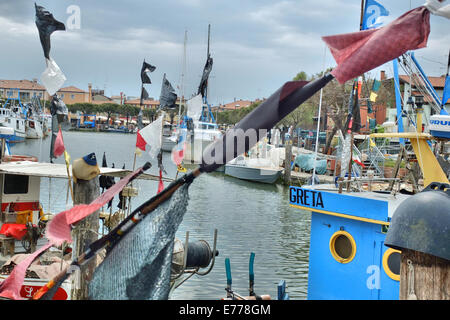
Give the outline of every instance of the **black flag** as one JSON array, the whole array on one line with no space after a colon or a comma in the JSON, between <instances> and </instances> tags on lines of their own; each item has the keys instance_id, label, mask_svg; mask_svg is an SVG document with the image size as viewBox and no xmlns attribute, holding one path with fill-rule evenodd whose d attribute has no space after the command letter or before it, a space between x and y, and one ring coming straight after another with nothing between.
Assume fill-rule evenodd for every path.
<instances>
[{"instance_id":1,"label":"black flag","mask_svg":"<svg viewBox=\"0 0 450 320\"><path fill-rule=\"evenodd\" d=\"M175 103L176 103L177 96L174 89L170 83L166 78L166 74L164 74L161 92L160 99L160 108L174 108L176 107Z\"/></svg>"},{"instance_id":2,"label":"black flag","mask_svg":"<svg viewBox=\"0 0 450 320\"><path fill-rule=\"evenodd\" d=\"M148 93L144 87L142 87L140 101L140 105L143 105L143 101L149 98L149 94Z\"/></svg>"},{"instance_id":3,"label":"black flag","mask_svg":"<svg viewBox=\"0 0 450 320\"><path fill-rule=\"evenodd\" d=\"M40 40L44 51L44 55L46 59L50 59L49 55L51 46L50 43L50 36L54 31L61 30L66 30L64 23L57 21L49 11L46 11L44 7L38 6L35 2L36 17L35 22L37 27L39 31Z\"/></svg>"},{"instance_id":4,"label":"black flag","mask_svg":"<svg viewBox=\"0 0 450 320\"><path fill-rule=\"evenodd\" d=\"M203 71L202 77L198 90L198 94L200 94L204 97L205 97L207 92L206 91L207 88L209 75L212 69L213 61L212 57L209 54Z\"/></svg>"},{"instance_id":5,"label":"black flag","mask_svg":"<svg viewBox=\"0 0 450 320\"><path fill-rule=\"evenodd\" d=\"M137 120L137 126L139 130L143 128L144 127L143 124L143 113L142 108L141 108L138 115Z\"/></svg>"},{"instance_id":6,"label":"black flag","mask_svg":"<svg viewBox=\"0 0 450 320\"><path fill-rule=\"evenodd\" d=\"M351 132L357 132L361 129L361 125L360 108L358 96L358 83L356 79L353 84L353 86L349 101L347 121L346 122L345 128L351 130ZM350 127L350 120L352 121Z\"/></svg>"},{"instance_id":7,"label":"black flag","mask_svg":"<svg viewBox=\"0 0 450 320\"><path fill-rule=\"evenodd\" d=\"M151 84L151 81L147 74L147 72L152 72L157 68L145 62L145 59L141 70L141 79L143 84Z\"/></svg>"},{"instance_id":8,"label":"black flag","mask_svg":"<svg viewBox=\"0 0 450 320\"><path fill-rule=\"evenodd\" d=\"M104 189L108 189L114 185L115 184L114 177L100 175L99 179L100 185L101 188L103 193ZM106 155L104 151L102 162L102 167L107 167ZM111 207L112 203L112 198L111 200L108 204L108 208Z\"/></svg>"}]
</instances>

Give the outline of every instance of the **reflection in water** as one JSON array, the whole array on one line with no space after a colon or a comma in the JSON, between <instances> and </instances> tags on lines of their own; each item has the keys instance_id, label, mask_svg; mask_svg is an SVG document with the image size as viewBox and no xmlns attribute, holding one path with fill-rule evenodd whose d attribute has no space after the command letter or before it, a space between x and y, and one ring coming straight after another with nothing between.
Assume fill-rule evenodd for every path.
<instances>
[{"instance_id":1,"label":"reflection in water","mask_svg":"<svg viewBox=\"0 0 450 320\"><path fill-rule=\"evenodd\" d=\"M217 247L219 251L213 270L206 276L193 276L172 293L172 299L219 299L226 296L225 258L230 258L233 284L232 289L245 296L248 292L248 264L251 251L255 253L255 262L254 266L255 280L254 290L258 294L270 294L274 300L277 296L277 285L282 278L287 281L289 295L291 299L306 299L309 243L310 213L289 207L288 187L249 182L226 176L220 172L200 175L189 188L190 199L185 217L176 235L184 242L186 230L190 233L190 241L205 239L212 247L214 228L218 229ZM73 160L95 151L100 166L105 151L109 166L132 168L136 138L134 134L63 132L65 145ZM58 212L66 209L67 179L52 179L42 178L41 183L41 200L45 211ZM49 160L50 137L43 140L29 140L11 147L13 154L31 155L38 156L41 162ZM131 201L134 208L157 193L157 181L142 180L132 183L139 189L139 195ZM157 162L150 159L145 152L136 161L136 167L141 166L148 160L154 165L147 173L158 175ZM170 153L164 153L164 165L169 177L175 178L176 167L170 162ZM55 160L55 163L64 163L63 156ZM117 196L112 204L115 211L118 201ZM187 166L190 170L196 166Z\"/></svg>"}]
</instances>

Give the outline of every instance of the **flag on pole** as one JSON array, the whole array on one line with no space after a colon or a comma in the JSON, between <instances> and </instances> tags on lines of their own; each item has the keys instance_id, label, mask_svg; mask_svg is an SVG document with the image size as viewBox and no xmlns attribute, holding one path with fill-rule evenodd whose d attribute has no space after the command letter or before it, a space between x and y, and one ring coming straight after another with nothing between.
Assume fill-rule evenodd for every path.
<instances>
[{"instance_id":1,"label":"flag on pole","mask_svg":"<svg viewBox=\"0 0 450 320\"><path fill-rule=\"evenodd\" d=\"M204 68L200 84L198 90L198 94L200 94L204 97L206 96L207 92L208 81L209 75L212 69L213 62L213 58L209 55L208 55L206 63L204 67Z\"/></svg>"},{"instance_id":2,"label":"flag on pole","mask_svg":"<svg viewBox=\"0 0 450 320\"><path fill-rule=\"evenodd\" d=\"M372 87L372 91L374 92L378 92L379 89L381 85L381 81L374 79Z\"/></svg>"},{"instance_id":3,"label":"flag on pole","mask_svg":"<svg viewBox=\"0 0 450 320\"><path fill-rule=\"evenodd\" d=\"M162 142L162 125L164 114L156 120L137 132L136 149L136 153L139 155L142 151L146 151L148 145L150 148L149 153L152 158L156 158L161 148Z\"/></svg>"},{"instance_id":4,"label":"flag on pole","mask_svg":"<svg viewBox=\"0 0 450 320\"><path fill-rule=\"evenodd\" d=\"M160 108L175 108L176 104L177 96L173 87L166 77L166 74L164 74L163 79L160 97Z\"/></svg>"},{"instance_id":5,"label":"flag on pole","mask_svg":"<svg viewBox=\"0 0 450 320\"><path fill-rule=\"evenodd\" d=\"M373 0L366 0L365 8L364 9L362 29L363 30L371 29L380 27L383 23L383 17L389 15L389 11L379 3Z\"/></svg>"},{"instance_id":6,"label":"flag on pole","mask_svg":"<svg viewBox=\"0 0 450 320\"><path fill-rule=\"evenodd\" d=\"M64 153L65 153L65 148L63 139L62 134L61 128L60 127L54 144L53 153L55 157L56 158L60 156Z\"/></svg>"},{"instance_id":7,"label":"flag on pole","mask_svg":"<svg viewBox=\"0 0 450 320\"><path fill-rule=\"evenodd\" d=\"M35 7L36 15L35 22L39 32L40 41L43 49L45 58L50 61L50 57L49 55L51 46L50 37L53 32L59 30L66 30L64 23L57 21L49 11L46 11L44 7L38 6L35 2Z\"/></svg>"},{"instance_id":8,"label":"flag on pole","mask_svg":"<svg viewBox=\"0 0 450 320\"><path fill-rule=\"evenodd\" d=\"M338 65L331 73L341 84L400 56L406 52L406 51L426 47L427 42L430 29L430 12L424 7L419 7L407 12L387 25L380 28L360 31L352 33L322 37L329 48Z\"/></svg>"},{"instance_id":9,"label":"flag on pole","mask_svg":"<svg viewBox=\"0 0 450 320\"><path fill-rule=\"evenodd\" d=\"M153 72L156 68L156 67L150 64L145 62L145 59L144 61L141 70L141 80L143 84L151 84L151 81L148 75L146 74L149 72Z\"/></svg>"},{"instance_id":10,"label":"flag on pole","mask_svg":"<svg viewBox=\"0 0 450 320\"><path fill-rule=\"evenodd\" d=\"M187 130L182 130L179 135L177 144L175 146L172 151L171 156L173 163L174 163L178 166L180 166L184 157L184 153L186 148L186 142Z\"/></svg>"},{"instance_id":11,"label":"flag on pole","mask_svg":"<svg viewBox=\"0 0 450 320\"><path fill-rule=\"evenodd\" d=\"M202 114L203 106L203 101L202 96L203 95L199 94L194 97L190 99L186 102L186 115L191 118L195 121L199 119Z\"/></svg>"}]
</instances>

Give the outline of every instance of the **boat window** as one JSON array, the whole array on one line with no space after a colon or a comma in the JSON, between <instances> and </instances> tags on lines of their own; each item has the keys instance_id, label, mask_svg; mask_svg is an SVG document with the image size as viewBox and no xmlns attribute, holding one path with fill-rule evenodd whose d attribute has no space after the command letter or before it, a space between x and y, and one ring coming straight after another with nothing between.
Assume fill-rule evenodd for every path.
<instances>
[{"instance_id":1,"label":"boat window","mask_svg":"<svg viewBox=\"0 0 450 320\"><path fill-rule=\"evenodd\" d=\"M28 193L29 177L30 176L20 175L13 175L5 174L4 189L4 194L24 194Z\"/></svg>"},{"instance_id":2,"label":"boat window","mask_svg":"<svg viewBox=\"0 0 450 320\"><path fill-rule=\"evenodd\" d=\"M396 281L400 281L400 265L401 251L390 248L385 251L385 252L383 256L383 268L387 275L392 279Z\"/></svg>"},{"instance_id":3,"label":"boat window","mask_svg":"<svg viewBox=\"0 0 450 320\"><path fill-rule=\"evenodd\" d=\"M352 236L348 232L344 231L339 231L334 233L330 240L330 249L331 253L335 260L341 263L348 263L353 260L356 254L356 244Z\"/></svg>"}]
</instances>

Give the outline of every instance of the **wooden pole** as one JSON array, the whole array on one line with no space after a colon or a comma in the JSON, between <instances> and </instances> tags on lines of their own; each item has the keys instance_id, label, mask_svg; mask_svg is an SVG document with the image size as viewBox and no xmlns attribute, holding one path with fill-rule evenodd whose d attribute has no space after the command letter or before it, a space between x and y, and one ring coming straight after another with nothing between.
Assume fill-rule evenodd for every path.
<instances>
[{"instance_id":1,"label":"wooden pole","mask_svg":"<svg viewBox=\"0 0 450 320\"><path fill-rule=\"evenodd\" d=\"M450 261L431 255L407 249L402 249L401 257L400 276L400 300L450 300Z\"/></svg>"},{"instance_id":2,"label":"wooden pole","mask_svg":"<svg viewBox=\"0 0 450 320\"><path fill-rule=\"evenodd\" d=\"M89 245L98 239L99 221L99 209L97 211L80 221L72 231L72 238L74 239L72 251L72 258L75 259L88 249ZM88 181L79 179L74 184L74 205L79 204L88 204L100 196L100 189L99 178L98 176ZM88 283L92 277L96 266L96 261L92 260L81 267L79 282L79 287L76 282L72 289L72 300L84 300L88 299Z\"/></svg>"},{"instance_id":3,"label":"wooden pole","mask_svg":"<svg viewBox=\"0 0 450 320\"><path fill-rule=\"evenodd\" d=\"M288 139L286 139L285 142L285 174L284 176L285 184L288 185L290 184L291 174L291 168L292 148L292 140Z\"/></svg>"}]
</instances>

